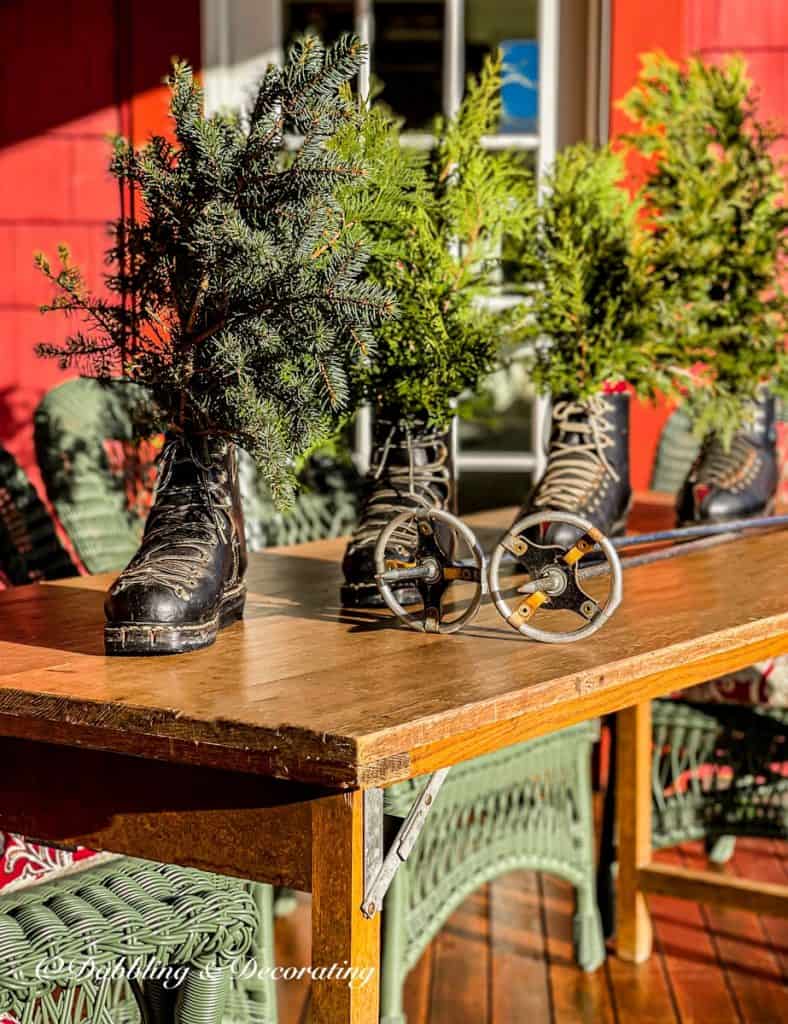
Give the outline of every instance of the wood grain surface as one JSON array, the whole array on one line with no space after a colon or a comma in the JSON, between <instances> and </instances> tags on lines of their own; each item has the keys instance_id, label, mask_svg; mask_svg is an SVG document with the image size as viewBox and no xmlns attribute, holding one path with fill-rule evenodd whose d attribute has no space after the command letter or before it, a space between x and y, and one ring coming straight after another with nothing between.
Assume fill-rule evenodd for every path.
<instances>
[{"instance_id":1,"label":"wood grain surface","mask_svg":"<svg viewBox=\"0 0 788 1024\"><path fill-rule=\"evenodd\" d=\"M788 649L785 533L748 537L728 546L625 572L624 602L610 623L589 640L557 647L521 639L487 603L473 626L455 636L421 636L394 623L387 613L344 612L338 601L342 539L265 552L252 558L246 619L223 632L213 648L170 658L106 658L102 651L102 598L110 577L82 578L62 584L38 585L0 593L0 734L274 776L340 788L386 784L675 689ZM469 519L488 551L513 516L510 509ZM640 504L643 525L664 522L668 509L659 502Z\"/></svg>"}]
</instances>

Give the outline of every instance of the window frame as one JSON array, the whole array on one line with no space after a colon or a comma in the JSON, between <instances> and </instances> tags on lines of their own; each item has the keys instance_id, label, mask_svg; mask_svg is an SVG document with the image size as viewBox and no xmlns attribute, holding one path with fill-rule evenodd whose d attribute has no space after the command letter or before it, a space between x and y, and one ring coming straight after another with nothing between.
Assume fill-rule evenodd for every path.
<instances>
[{"instance_id":1,"label":"window frame","mask_svg":"<svg viewBox=\"0 0 788 1024\"><path fill-rule=\"evenodd\" d=\"M203 76L206 110L242 102L250 82L270 60L281 60L283 51L284 1L273 0L262 6L258 0L201 0ZM562 0L538 0L537 24L540 59L537 132L487 136L482 143L490 149L535 152L537 177L539 183L558 152L559 62ZM456 417L452 427L452 453L456 475L466 472L503 472L541 474L545 460L545 432L549 411L549 398L535 396L531 416L532 449L524 452L460 451ZM462 101L465 82L465 0L443 0L444 14L442 97L443 114L451 117ZM354 460L362 474L369 468L372 446L372 411L365 406L356 414ZM355 31L368 48L374 65L374 0L353 0ZM246 20L244 47L250 53L258 43L257 57L239 60L234 52L241 41L233 38L233 17ZM407 132L402 137L408 145L429 146L432 137L427 133ZM360 70L358 87L363 95L369 91L371 69L369 60ZM485 299L491 308L502 308L521 298L504 294ZM254 25L255 39L249 39L249 25Z\"/></svg>"}]
</instances>

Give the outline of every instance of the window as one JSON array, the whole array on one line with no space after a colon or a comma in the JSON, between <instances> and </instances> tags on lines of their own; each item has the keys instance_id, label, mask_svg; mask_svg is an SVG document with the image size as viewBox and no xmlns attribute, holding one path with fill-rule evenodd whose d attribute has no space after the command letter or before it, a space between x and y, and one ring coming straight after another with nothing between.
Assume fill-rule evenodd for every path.
<instances>
[{"instance_id":1,"label":"window","mask_svg":"<svg viewBox=\"0 0 788 1024\"><path fill-rule=\"evenodd\" d=\"M486 52L502 47L508 66L504 87L504 117L500 132L485 141L490 147L516 149L541 172L555 157L558 135L559 25L562 6L572 11L569 36L580 36L585 47L587 28L579 27L577 13L582 7L584 25L591 23L591 13L603 0L567 5L559 0L277 0L202 0L206 102L209 107L240 101L263 64L280 54L292 36L311 28L330 40L353 28L369 46L370 61L362 76L361 89L366 91L372 78L382 84L384 100L406 120L406 140L415 145L428 145L430 123L437 112L452 113L461 100L466 72L478 70ZM493 415L469 416L455 428L458 472L467 476L462 489L477 506L473 491L489 492L489 477L495 475L497 503L522 494L524 473L541 471L547 403L530 395L524 374L517 367L497 373L489 383ZM356 458L361 470L368 464L371 437L369 412L365 411L357 417ZM504 279L487 300L496 309L518 300L507 293ZM501 473L511 473L511 495L501 494Z\"/></svg>"}]
</instances>

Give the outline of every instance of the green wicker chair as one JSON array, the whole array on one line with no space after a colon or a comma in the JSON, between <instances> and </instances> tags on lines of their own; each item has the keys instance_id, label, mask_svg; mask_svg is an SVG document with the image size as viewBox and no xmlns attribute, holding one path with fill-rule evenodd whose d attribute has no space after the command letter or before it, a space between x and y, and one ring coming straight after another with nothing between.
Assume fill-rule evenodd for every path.
<instances>
[{"instance_id":1,"label":"green wicker chair","mask_svg":"<svg viewBox=\"0 0 788 1024\"><path fill-rule=\"evenodd\" d=\"M84 568L91 573L112 571L124 566L138 548L155 478L155 457L160 445L158 438L140 445L135 439L141 430L137 425L145 421L146 403L140 388L125 382L104 382L87 378L75 378L55 387L44 396L34 414L34 435L36 455L48 497Z\"/></svg>"},{"instance_id":2,"label":"green wicker chair","mask_svg":"<svg viewBox=\"0 0 788 1024\"><path fill-rule=\"evenodd\" d=\"M271 921L270 887L259 887L255 895L241 882L198 871L125 858L113 858L95 866L89 861L56 879L18 885L0 894L0 1011L11 1013L23 1024L211 1024L226 1021L274 1021L276 1014L251 1016L248 1008L272 1002L272 992L258 988L252 1004L233 979L260 937L257 933L261 916Z\"/></svg>"},{"instance_id":3,"label":"green wicker chair","mask_svg":"<svg viewBox=\"0 0 788 1024\"><path fill-rule=\"evenodd\" d=\"M155 480L155 461L161 438L139 441L145 430L147 407L139 388L122 382L103 382L79 377L50 390L40 403L35 414L35 440L37 456L49 498L85 569L93 574L123 568L138 548ZM291 512L278 513L249 456L240 452L239 471L248 547L252 551L350 533L356 518L355 474L329 458L313 457L301 473L302 489Z\"/></svg>"},{"instance_id":4,"label":"green wicker chair","mask_svg":"<svg viewBox=\"0 0 788 1024\"><path fill-rule=\"evenodd\" d=\"M785 711L766 706L699 702L691 692L691 701L656 701L653 706L654 771L653 842L656 848L702 837L712 860L722 863L732 855L736 835L788 836L788 782L781 774L788 759ZM700 446L692 432L689 417L680 409L670 415L661 436L652 479L652 489L675 493L681 485ZM785 419L784 407L779 418Z\"/></svg>"},{"instance_id":5,"label":"green wicker chair","mask_svg":"<svg viewBox=\"0 0 788 1024\"><path fill-rule=\"evenodd\" d=\"M732 837L788 838L788 711L730 704L700 704L660 700L652 704L653 736L653 774L652 841L655 849L702 838L714 860L722 861L732 854Z\"/></svg>"},{"instance_id":6,"label":"green wicker chair","mask_svg":"<svg viewBox=\"0 0 788 1024\"><path fill-rule=\"evenodd\" d=\"M53 579L76 575L76 569L57 536L51 517L26 475L9 452L0 446L0 575L9 585L20 585L44 579Z\"/></svg>"},{"instance_id":7,"label":"green wicker chair","mask_svg":"<svg viewBox=\"0 0 788 1024\"><path fill-rule=\"evenodd\" d=\"M577 909L573 925L577 960L585 970L593 971L605 960L605 950L594 887L594 856L591 778L591 749L598 736L598 722L591 721L454 766L436 799L415 848L395 878L384 902L381 992L381 1021L385 1024L403 1024L402 993L405 976L454 909L480 884L514 869L542 870L570 881L576 890ZM425 780L417 779L386 789L383 808L390 815L404 818Z\"/></svg>"},{"instance_id":8,"label":"green wicker chair","mask_svg":"<svg viewBox=\"0 0 788 1024\"><path fill-rule=\"evenodd\" d=\"M652 776L652 845L657 849L695 840L703 841L710 860L721 864L733 855L736 837L788 838L788 710L770 706L754 667L750 672L756 678L740 688L751 693L752 703L704 699L705 693L716 692L721 696L735 685L735 675L693 688L678 698L652 702L653 753ZM698 449L687 416L680 409L669 417L661 437L651 485L654 490L675 492L682 483ZM606 795L599 868L598 895L606 935L612 934L614 923L614 786L610 784Z\"/></svg>"}]
</instances>

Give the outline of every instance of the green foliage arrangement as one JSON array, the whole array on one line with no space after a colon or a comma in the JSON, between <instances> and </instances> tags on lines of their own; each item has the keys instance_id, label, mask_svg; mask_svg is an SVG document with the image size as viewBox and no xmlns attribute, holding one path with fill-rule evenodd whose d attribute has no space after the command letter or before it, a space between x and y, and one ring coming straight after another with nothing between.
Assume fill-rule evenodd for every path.
<instances>
[{"instance_id":1,"label":"green foliage arrangement","mask_svg":"<svg viewBox=\"0 0 788 1024\"><path fill-rule=\"evenodd\" d=\"M347 218L337 193L349 198L366 173L361 162L345 159L329 142L338 132L359 130L359 111L348 90L363 57L363 46L351 35L327 49L311 35L293 45L283 68L269 66L246 113L204 116L201 92L188 65L176 63L170 81L175 143L158 136L138 152L121 139L115 143L111 172L141 199L143 214L114 223L114 244L108 254L108 299L90 293L64 247L60 251L60 267L54 271L43 254L36 261L60 292L48 308L73 313L85 324L62 345L40 345L39 353L99 377L122 377L148 387L169 429L230 437L251 453L280 507L290 504L294 487L293 460L331 434L350 400L353 366L374 352L376 327L394 314L392 293L367 279L363 226ZM285 133L303 135L303 146L286 160Z\"/></svg>"},{"instance_id":2,"label":"green foliage arrangement","mask_svg":"<svg viewBox=\"0 0 788 1024\"><path fill-rule=\"evenodd\" d=\"M490 289L492 273L499 264L502 239L510 235L520 239L527 231L534 182L517 154L489 152L481 146L482 135L496 131L500 115L501 58L488 59L478 77L469 79L463 104L452 119L440 118L434 126L435 144L427 154L403 147L400 137L401 125L381 103L363 107L361 132L348 127L335 141L344 161L363 164L369 170L363 186L342 198L349 219L361 222L371 238L370 273L380 286L397 294L398 316L384 322L378 331L378 356L356 367L355 381L360 397L405 418L426 418L430 424L445 427L452 414L452 402L464 391L473 390L497 362L502 318L488 313L476 300Z\"/></svg>"},{"instance_id":3,"label":"green foliage arrangement","mask_svg":"<svg viewBox=\"0 0 788 1024\"><path fill-rule=\"evenodd\" d=\"M746 404L765 380L784 393L788 390L788 360L785 347L787 301L780 280L785 267L788 212L783 202L785 182L771 148L778 137L774 128L758 118L758 103L742 59L732 57L717 67L692 58L682 67L658 52L644 56L638 82L620 104L637 126L627 141L650 161L643 195L653 230L649 237L649 257L656 273L676 295L673 313L662 329L677 336L682 364L702 363L695 386L689 390L687 406L699 435L711 430L728 439L742 419Z\"/></svg>"},{"instance_id":4,"label":"green foliage arrangement","mask_svg":"<svg viewBox=\"0 0 788 1024\"><path fill-rule=\"evenodd\" d=\"M658 391L669 392L674 388L673 353L656 330L669 297L650 266L638 217L640 204L621 185L625 170L621 157L608 147L597 149L579 143L560 153L546 179L539 208L532 214L536 227L525 236L519 254L519 278L529 289L529 299L517 333L534 345L532 376L538 389L585 400L609 382L630 382L644 398Z\"/></svg>"}]
</instances>

